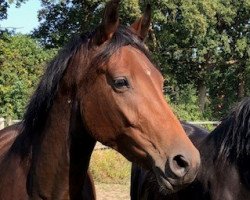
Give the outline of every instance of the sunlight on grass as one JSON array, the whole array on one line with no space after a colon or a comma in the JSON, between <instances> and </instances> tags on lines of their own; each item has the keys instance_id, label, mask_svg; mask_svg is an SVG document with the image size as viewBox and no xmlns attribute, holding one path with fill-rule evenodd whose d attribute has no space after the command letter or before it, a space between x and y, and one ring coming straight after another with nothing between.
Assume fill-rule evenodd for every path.
<instances>
[{"instance_id":1,"label":"sunlight on grass","mask_svg":"<svg viewBox=\"0 0 250 200\"><path fill-rule=\"evenodd\" d=\"M125 159L122 155L113 150L109 149L107 150L95 150L92 155L90 165L90 170L96 182L104 183L117 184L128 184L130 180L130 177L131 163Z\"/></svg>"}]
</instances>

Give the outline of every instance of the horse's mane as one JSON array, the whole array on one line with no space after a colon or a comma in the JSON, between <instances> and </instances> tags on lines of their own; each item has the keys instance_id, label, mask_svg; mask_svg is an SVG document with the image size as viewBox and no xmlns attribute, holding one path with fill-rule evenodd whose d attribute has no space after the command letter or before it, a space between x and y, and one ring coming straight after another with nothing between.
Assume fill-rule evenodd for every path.
<instances>
[{"instance_id":1,"label":"horse's mane","mask_svg":"<svg viewBox=\"0 0 250 200\"><path fill-rule=\"evenodd\" d=\"M250 157L250 98L246 98L236 106L233 110L221 123L209 136L211 138L215 137L216 146L218 151L216 155L219 161L224 161L228 160L232 163L236 163L243 162Z\"/></svg>"},{"instance_id":2,"label":"horse's mane","mask_svg":"<svg viewBox=\"0 0 250 200\"><path fill-rule=\"evenodd\" d=\"M74 56L79 49L84 49L83 52L87 52L90 47L92 38L95 36L95 32L94 32L88 36L82 36L74 37L58 54L47 66L46 70L39 83L27 107L23 118L22 125L22 130L19 138L21 142L15 142L13 150L17 148L22 148L21 152L25 154L29 152L33 139L42 132L44 126L49 112L53 104L54 97L57 92L59 84L69 64L69 62ZM113 36L111 40L104 44L100 52L93 60L92 65L98 65L108 60L110 56L122 46L130 45L144 53L148 58L150 58L149 54L143 43L130 29L126 27L120 26Z\"/></svg>"},{"instance_id":3,"label":"horse's mane","mask_svg":"<svg viewBox=\"0 0 250 200\"><path fill-rule=\"evenodd\" d=\"M28 151L28 147L36 134L40 132L45 123L46 119L51 107L53 104L53 100L58 88L59 83L64 74L70 60L84 42L86 39L82 37L74 37L65 47L61 49L56 57L52 60L48 64L44 73L41 78L39 83L28 104L26 108L22 122L22 130L19 138L23 141L20 143L18 139L14 144L15 149L19 145L18 147L23 149L23 151Z\"/></svg>"}]
</instances>

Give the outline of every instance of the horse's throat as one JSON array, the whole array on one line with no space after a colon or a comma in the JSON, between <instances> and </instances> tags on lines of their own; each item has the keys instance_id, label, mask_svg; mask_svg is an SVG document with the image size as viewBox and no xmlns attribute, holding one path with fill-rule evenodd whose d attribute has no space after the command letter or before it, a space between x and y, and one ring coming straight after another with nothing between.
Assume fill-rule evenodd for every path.
<instances>
[{"instance_id":1,"label":"horse's throat","mask_svg":"<svg viewBox=\"0 0 250 200\"><path fill-rule=\"evenodd\" d=\"M69 179L69 189L70 199L81 199L80 197L82 194L83 185L85 180L86 175L89 165L91 155L93 150L96 143L96 141L87 131L84 127L82 123L82 119L77 105L75 105L74 111L71 116L71 121L72 121L70 129L71 140L70 153Z\"/></svg>"}]
</instances>

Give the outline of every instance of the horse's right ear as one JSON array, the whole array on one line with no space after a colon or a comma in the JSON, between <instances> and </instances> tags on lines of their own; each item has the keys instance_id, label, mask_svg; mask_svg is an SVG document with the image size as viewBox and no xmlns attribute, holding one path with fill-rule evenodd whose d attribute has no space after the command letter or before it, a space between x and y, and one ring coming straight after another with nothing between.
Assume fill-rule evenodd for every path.
<instances>
[{"instance_id":1,"label":"horse's right ear","mask_svg":"<svg viewBox=\"0 0 250 200\"><path fill-rule=\"evenodd\" d=\"M142 17L135 21L130 27L131 30L138 35L139 39L140 37L143 42L148 34L150 27L151 21L151 17L152 13L151 6L150 4L147 4L146 8Z\"/></svg>"},{"instance_id":2,"label":"horse's right ear","mask_svg":"<svg viewBox=\"0 0 250 200\"><path fill-rule=\"evenodd\" d=\"M119 13L118 15L119 4L120 0L110 0L112 1L108 2L105 8L104 14L101 25L100 26L97 30L95 35L94 36L93 41L96 45L100 45L102 44L108 40L110 40L117 29L119 25Z\"/></svg>"}]
</instances>

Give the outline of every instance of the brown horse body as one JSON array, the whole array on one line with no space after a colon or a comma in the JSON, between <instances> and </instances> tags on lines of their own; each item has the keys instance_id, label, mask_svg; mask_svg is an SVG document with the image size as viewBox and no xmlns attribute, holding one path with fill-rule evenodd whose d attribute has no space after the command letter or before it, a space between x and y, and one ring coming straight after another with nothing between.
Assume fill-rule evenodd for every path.
<instances>
[{"instance_id":1,"label":"brown horse body","mask_svg":"<svg viewBox=\"0 0 250 200\"><path fill-rule=\"evenodd\" d=\"M13 125L8 127L2 130L2 132L0 129L0 158L2 158L4 154L8 151L10 147L13 143L20 131L21 125L22 124L15 124Z\"/></svg>"},{"instance_id":2,"label":"brown horse body","mask_svg":"<svg viewBox=\"0 0 250 200\"><path fill-rule=\"evenodd\" d=\"M92 35L86 38L80 37L69 43L49 65L36 90L28 106L22 123L15 127L5 129L0 132L0 139L8 135L9 141L1 139L0 150L5 152L0 154L0 199L8 200L41 199L83 199L82 192L91 154L96 142L99 141L113 148L124 155L128 159L154 171L160 185L167 191L173 191L192 181L196 176L200 161L198 152L186 135L179 122L166 102L162 93L163 79L160 73L151 62L142 40L145 36L150 24L149 6L143 17L128 28L119 26L118 13L119 0L113 0L107 5L102 23Z\"/></svg>"},{"instance_id":3,"label":"brown horse body","mask_svg":"<svg viewBox=\"0 0 250 200\"><path fill-rule=\"evenodd\" d=\"M23 124L19 123L10 126L0 132L1 133L0 138L0 145L1 143L0 149L0 153L1 153L0 157L1 159L4 155L9 149L15 140L18 135L21 131L22 125ZM93 178L90 172L87 172L87 175L84 182L84 186L81 196L82 194L82 199L87 200L96 200L96 195L94 183ZM19 199L20 197L15 196L13 199L15 198ZM24 199L27 197L21 197Z\"/></svg>"}]
</instances>

